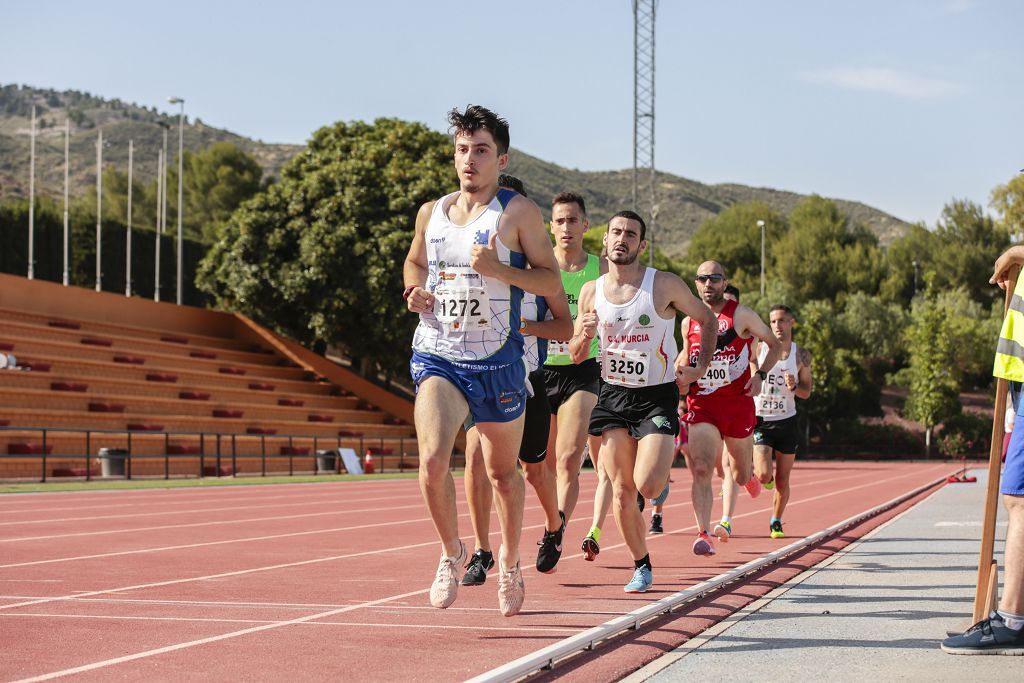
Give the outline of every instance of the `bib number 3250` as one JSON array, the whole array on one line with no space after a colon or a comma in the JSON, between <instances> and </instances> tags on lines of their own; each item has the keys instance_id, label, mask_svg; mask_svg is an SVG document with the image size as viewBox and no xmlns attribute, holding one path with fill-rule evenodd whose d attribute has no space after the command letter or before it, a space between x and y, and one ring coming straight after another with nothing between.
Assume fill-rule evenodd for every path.
<instances>
[{"instance_id":1,"label":"bib number 3250","mask_svg":"<svg viewBox=\"0 0 1024 683\"><path fill-rule=\"evenodd\" d=\"M649 353L635 350L606 350L602 359L602 376L605 381L615 384L627 386L648 386Z\"/></svg>"}]
</instances>

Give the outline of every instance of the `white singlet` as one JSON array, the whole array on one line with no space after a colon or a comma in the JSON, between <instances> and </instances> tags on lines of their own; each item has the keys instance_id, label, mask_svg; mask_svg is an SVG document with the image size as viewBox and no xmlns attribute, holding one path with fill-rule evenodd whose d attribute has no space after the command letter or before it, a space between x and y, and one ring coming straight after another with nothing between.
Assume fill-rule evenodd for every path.
<instances>
[{"instance_id":1,"label":"white singlet","mask_svg":"<svg viewBox=\"0 0 1024 683\"><path fill-rule=\"evenodd\" d=\"M674 335L675 317L665 319L659 316L654 305L653 291L656 269L647 268L641 285L632 299L624 304L615 304L608 301L604 295L605 274L595 281L595 310L599 319L598 330L602 379L610 384L626 387L645 387L675 382L674 363L678 352Z\"/></svg>"},{"instance_id":2,"label":"white singlet","mask_svg":"<svg viewBox=\"0 0 1024 683\"><path fill-rule=\"evenodd\" d=\"M796 414L795 393L786 386L784 375L788 373L796 379L798 375L797 354L799 348L792 341L787 359L777 361L773 367L767 371L767 377L762 383L761 391L755 401L755 407L756 415L766 421L777 421L791 417ZM768 347L765 343L759 347L758 356L759 367L764 360L768 352Z\"/></svg>"}]
</instances>

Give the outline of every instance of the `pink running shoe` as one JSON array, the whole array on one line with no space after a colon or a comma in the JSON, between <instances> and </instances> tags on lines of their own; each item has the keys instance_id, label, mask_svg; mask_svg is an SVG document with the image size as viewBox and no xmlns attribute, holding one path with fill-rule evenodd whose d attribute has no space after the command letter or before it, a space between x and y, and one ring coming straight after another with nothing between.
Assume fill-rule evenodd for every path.
<instances>
[{"instance_id":1,"label":"pink running shoe","mask_svg":"<svg viewBox=\"0 0 1024 683\"><path fill-rule=\"evenodd\" d=\"M693 545L692 550L695 555L709 557L715 555L715 549L711 538L706 531L699 534Z\"/></svg>"},{"instance_id":2,"label":"pink running shoe","mask_svg":"<svg viewBox=\"0 0 1024 683\"><path fill-rule=\"evenodd\" d=\"M746 490L752 499L756 499L760 494L762 490L762 485L760 481L757 477L752 475L748 482L744 486Z\"/></svg>"}]
</instances>

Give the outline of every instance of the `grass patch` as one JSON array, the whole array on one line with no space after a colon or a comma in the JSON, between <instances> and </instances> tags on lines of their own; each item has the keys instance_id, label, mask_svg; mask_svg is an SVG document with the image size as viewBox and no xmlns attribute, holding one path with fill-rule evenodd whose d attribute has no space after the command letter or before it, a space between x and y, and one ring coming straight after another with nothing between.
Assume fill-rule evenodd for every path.
<instances>
[{"instance_id":1,"label":"grass patch","mask_svg":"<svg viewBox=\"0 0 1024 683\"><path fill-rule=\"evenodd\" d=\"M394 479L408 479L417 477L417 472L404 472L367 475L315 475L251 477L233 477L192 479L148 479L75 481L19 483L0 484L0 493L21 493L134 489L206 488L211 487L308 483L318 483Z\"/></svg>"}]
</instances>

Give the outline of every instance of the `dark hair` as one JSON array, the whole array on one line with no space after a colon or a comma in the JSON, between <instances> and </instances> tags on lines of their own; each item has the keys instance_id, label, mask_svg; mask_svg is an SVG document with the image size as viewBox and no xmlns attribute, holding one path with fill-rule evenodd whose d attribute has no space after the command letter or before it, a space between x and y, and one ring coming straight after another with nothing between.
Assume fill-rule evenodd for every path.
<instances>
[{"instance_id":1,"label":"dark hair","mask_svg":"<svg viewBox=\"0 0 1024 683\"><path fill-rule=\"evenodd\" d=\"M508 122L493 112L479 105L469 105L464 113L455 108L448 112L449 133L456 135L460 133L473 133L479 130L485 130L491 133L497 147L498 155L506 154L509 150L510 142Z\"/></svg>"},{"instance_id":2,"label":"dark hair","mask_svg":"<svg viewBox=\"0 0 1024 683\"><path fill-rule=\"evenodd\" d=\"M612 219L621 217L630 220L637 221L640 225L641 230L640 235L641 240L645 240L646 230L646 224L639 214L630 210L623 210L613 215L609 220L609 226Z\"/></svg>"},{"instance_id":3,"label":"dark hair","mask_svg":"<svg viewBox=\"0 0 1024 683\"><path fill-rule=\"evenodd\" d=\"M515 176L508 174L500 174L498 181L499 186L513 190L524 197L528 196L523 183L520 179Z\"/></svg>"},{"instance_id":4,"label":"dark hair","mask_svg":"<svg viewBox=\"0 0 1024 683\"><path fill-rule=\"evenodd\" d=\"M792 309L788 306L784 304L775 304L770 308L769 315L775 311L783 311L787 315L794 320L796 320L796 317Z\"/></svg>"},{"instance_id":5,"label":"dark hair","mask_svg":"<svg viewBox=\"0 0 1024 683\"><path fill-rule=\"evenodd\" d=\"M737 287L729 283L724 289L723 294L730 294L736 298L737 304L740 300L740 293Z\"/></svg>"},{"instance_id":6,"label":"dark hair","mask_svg":"<svg viewBox=\"0 0 1024 683\"><path fill-rule=\"evenodd\" d=\"M555 195L552 200L552 207L558 204L563 204L576 203L579 207L582 213L586 214L585 202L582 196L576 192L568 191L562 191Z\"/></svg>"}]
</instances>

